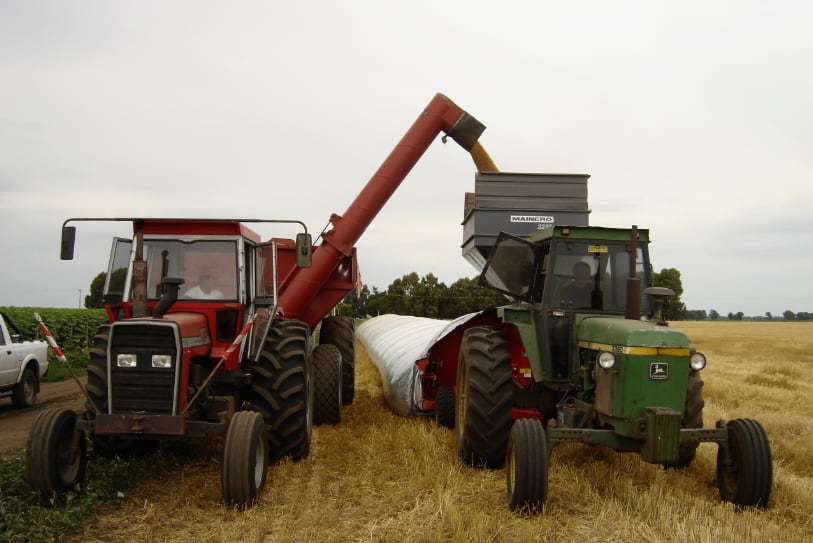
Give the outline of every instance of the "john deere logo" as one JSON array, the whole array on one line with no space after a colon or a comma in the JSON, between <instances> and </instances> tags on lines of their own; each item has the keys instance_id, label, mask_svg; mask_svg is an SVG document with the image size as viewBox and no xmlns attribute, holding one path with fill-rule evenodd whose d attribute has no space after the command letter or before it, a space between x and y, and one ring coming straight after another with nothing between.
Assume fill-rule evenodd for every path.
<instances>
[{"instance_id":1,"label":"john deere logo","mask_svg":"<svg viewBox=\"0 0 813 543\"><path fill-rule=\"evenodd\" d=\"M663 362L654 362L650 364L650 371L649 373L650 379L657 380L663 380L668 378L668 364Z\"/></svg>"}]
</instances>

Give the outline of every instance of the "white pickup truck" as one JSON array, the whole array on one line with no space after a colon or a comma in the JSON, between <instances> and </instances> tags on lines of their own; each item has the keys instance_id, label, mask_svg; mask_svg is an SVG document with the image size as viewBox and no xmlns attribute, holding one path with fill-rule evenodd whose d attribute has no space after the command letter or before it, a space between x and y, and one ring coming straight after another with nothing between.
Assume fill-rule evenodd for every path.
<instances>
[{"instance_id":1,"label":"white pickup truck","mask_svg":"<svg viewBox=\"0 0 813 543\"><path fill-rule=\"evenodd\" d=\"M18 407L28 407L34 405L40 386L40 378L46 375L48 370L47 343L39 340L24 341L20 330L14 322L4 313L0 312L0 397L11 395L13 406Z\"/></svg>"}]
</instances>

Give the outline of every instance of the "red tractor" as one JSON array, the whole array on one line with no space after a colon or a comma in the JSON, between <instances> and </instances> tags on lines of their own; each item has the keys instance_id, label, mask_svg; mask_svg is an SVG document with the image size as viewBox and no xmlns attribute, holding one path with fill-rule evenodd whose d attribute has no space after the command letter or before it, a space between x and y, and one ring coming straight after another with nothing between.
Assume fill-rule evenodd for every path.
<instances>
[{"instance_id":1,"label":"red tractor","mask_svg":"<svg viewBox=\"0 0 813 543\"><path fill-rule=\"evenodd\" d=\"M352 403L354 387L354 324L350 318L327 315L356 286L358 277L355 243L441 130L471 152L485 127L443 95L437 94L342 216L332 215L330 230L321 233L321 244L314 246L303 222L247 219L226 220L145 218L68 219L63 226L62 259L73 259L76 227L68 224L83 221L125 221L133 223L133 239L115 239L105 286L109 322L98 329L88 362L87 407L79 412L58 408L43 411L32 426L27 449L27 479L44 497L70 490L84 478L87 435L97 451L114 455L149 441L223 434L222 490L225 503L242 507L253 504L264 487L267 463L283 457L302 458L308 455L313 423L339 423L342 405ZM248 223L297 223L303 230L293 239L261 240ZM312 345L312 336L319 327L319 344Z\"/></svg>"}]
</instances>

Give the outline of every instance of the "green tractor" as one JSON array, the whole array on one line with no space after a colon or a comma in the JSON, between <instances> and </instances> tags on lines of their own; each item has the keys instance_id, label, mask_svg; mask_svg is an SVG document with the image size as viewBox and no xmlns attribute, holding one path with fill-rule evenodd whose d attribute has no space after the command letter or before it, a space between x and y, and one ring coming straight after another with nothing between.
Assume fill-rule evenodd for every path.
<instances>
[{"instance_id":1,"label":"green tractor","mask_svg":"<svg viewBox=\"0 0 813 543\"><path fill-rule=\"evenodd\" d=\"M686 334L667 326L660 313L672 290L651 285L648 230L555 225L521 238L504 232L497 237L479 280L511 298L514 303L479 316L461 335L455 385L454 422L458 454L469 463L495 466L505 459L508 501L511 509L537 509L545 502L548 489L548 466L552 448L561 443L603 445L617 451L638 453L645 462L683 469L693 461L700 442L717 442L717 478L721 498L739 507L767 507L772 485L772 457L765 429L751 418L717 422L714 428L703 428L703 382L700 374L706 364L705 356L693 348Z\"/></svg>"}]
</instances>

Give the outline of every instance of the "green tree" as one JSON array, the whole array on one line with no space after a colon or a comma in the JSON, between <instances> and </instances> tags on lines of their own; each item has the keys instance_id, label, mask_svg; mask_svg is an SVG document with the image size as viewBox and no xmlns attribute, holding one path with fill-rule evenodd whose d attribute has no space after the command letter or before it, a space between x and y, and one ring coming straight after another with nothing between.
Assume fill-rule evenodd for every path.
<instances>
[{"instance_id":1,"label":"green tree","mask_svg":"<svg viewBox=\"0 0 813 543\"><path fill-rule=\"evenodd\" d=\"M794 312L790 310L785 310L783 313L783 318L786 320L793 320L797 317L796 316Z\"/></svg>"},{"instance_id":2,"label":"green tree","mask_svg":"<svg viewBox=\"0 0 813 543\"><path fill-rule=\"evenodd\" d=\"M361 316L368 315L374 316L387 313L443 319L450 319L507 303L504 296L490 288L478 285L477 279L461 278L448 287L431 273L421 277L417 273L413 272L394 280L384 292L378 292L375 286L367 299ZM341 307L342 311L348 310L354 299L354 295L348 295Z\"/></svg>"},{"instance_id":3,"label":"green tree","mask_svg":"<svg viewBox=\"0 0 813 543\"><path fill-rule=\"evenodd\" d=\"M654 273L653 280L654 286L666 287L674 291L674 296L667 300L663 309L663 318L668 321L685 319L687 315L687 310L681 299L683 290L680 272L676 269L672 268L665 268L658 272Z\"/></svg>"},{"instance_id":4,"label":"green tree","mask_svg":"<svg viewBox=\"0 0 813 543\"><path fill-rule=\"evenodd\" d=\"M368 285L363 285L359 292L357 289L353 289L343 300L338 307L338 314L358 318L364 317L368 314L367 307L371 294Z\"/></svg>"},{"instance_id":5,"label":"green tree","mask_svg":"<svg viewBox=\"0 0 813 543\"><path fill-rule=\"evenodd\" d=\"M417 316L432 318L439 318L441 307L441 301L446 294L447 288L445 284L438 281L438 278L430 273L425 276L421 277L417 283L413 285L409 302L409 314Z\"/></svg>"},{"instance_id":6,"label":"green tree","mask_svg":"<svg viewBox=\"0 0 813 543\"><path fill-rule=\"evenodd\" d=\"M89 290L89 294L85 296L84 304L86 308L103 308L106 303L120 303L123 297L119 294L104 296L104 288L107 272L100 272L91 282ZM126 279L127 268L117 268L111 275L109 287L109 292L119 293L123 292Z\"/></svg>"},{"instance_id":7,"label":"green tree","mask_svg":"<svg viewBox=\"0 0 813 543\"><path fill-rule=\"evenodd\" d=\"M717 320L721 317L718 311L712 308L709 312L709 319L712 320Z\"/></svg>"},{"instance_id":8,"label":"green tree","mask_svg":"<svg viewBox=\"0 0 813 543\"><path fill-rule=\"evenodd\" d=\"M89 293L85 296L84 303L85 308L93 309L98 308L103 308L104 306L103 290L106 276L106 272L100 272L92 281L89 288Z\"/></svg>"},{"instance_id":9,"label":"green tree","mask_svg":"<svg viewBox=\"0 0 813 543\"><path fill-rule=\"evenodd\" d=\"M416 272L412 272L393 281L388 287L386 293L389 308L387 312L402 315L410 315L410 303L409 299L413 293L415 285L419 282L419 277Z\"/></svg>"},{"instance_id":10,"label":"green tree","mask_svg":"<svg viewBox=\"0 0 813 543\"><path fill-rule=\"evenodd\" d=\"M455 318L463 315L506 304L508 300L500 293L491 288L479 285L477 278L460 278L448 288L447 295L442 305L441 318Z\"/></svg>"},{"instance_id":11,"label":"green tree","mask_svg":"<svg viewBox=\"0 0 813 543\"><path fill-rule=\"evenodd\" d=\"M382 307L382 306L385 301L385 293L380 292L377 287L373 286L364 308L364 315L358 315L362 317L368 315L372 317L382 314L387 313L386 308Z\"/></svg>"}]
</instances>

